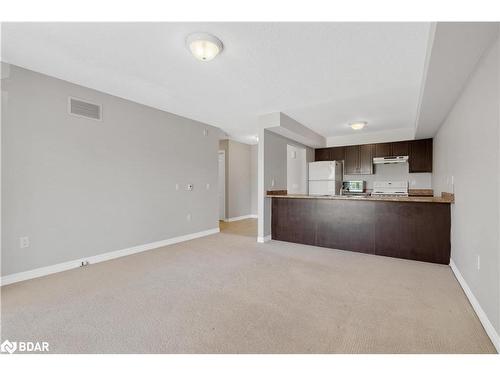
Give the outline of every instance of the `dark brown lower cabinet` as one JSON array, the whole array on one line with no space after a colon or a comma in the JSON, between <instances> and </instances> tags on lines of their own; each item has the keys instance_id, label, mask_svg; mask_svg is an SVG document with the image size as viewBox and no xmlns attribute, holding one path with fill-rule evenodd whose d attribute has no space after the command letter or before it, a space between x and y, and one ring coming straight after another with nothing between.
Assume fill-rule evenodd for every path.
<instances>
[{"instance_id":1,"label":"dark brown lower cabinet","mask_svg":"<svg viewBox=\"0 0 500 375\"><path fill-rule=\"evenodd\" d=\"M375 206L374 213L374 237L375 254L399 258L410 259L443 264L449 264L450 256L450 233L451 221L449 204L413 202L373 202L384 204Z\"/></svg>"},{"instance_id":2,"label":"dark brown lower cabinet","mask_svg":"<svg viewBox=\"0 0 500 375\"><path fill-rule=\"evenodd\" d=\"M443 264L449 264L450 256L450 205L441 203L365 201L353 201L324 199L272 198L272 238L278 240L372 254Z\"/></svg>"}]
</instances>

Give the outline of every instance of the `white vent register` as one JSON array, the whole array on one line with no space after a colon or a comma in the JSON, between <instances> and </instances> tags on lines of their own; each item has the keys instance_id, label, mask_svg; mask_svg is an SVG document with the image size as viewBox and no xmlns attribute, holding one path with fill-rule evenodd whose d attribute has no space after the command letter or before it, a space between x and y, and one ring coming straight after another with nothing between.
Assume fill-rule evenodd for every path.
<instances>
[{"instance_id":1,"label":"white vent register","mask_svg":"<svg viewBox=\"0 0 500 375\"><path fill-rule=\"evenodd\" d=\"M69 97L68 106L68 110L71 115L100 121L102 118L102 106L94 103L72 97Z\"/></svg>"}]
</instances>

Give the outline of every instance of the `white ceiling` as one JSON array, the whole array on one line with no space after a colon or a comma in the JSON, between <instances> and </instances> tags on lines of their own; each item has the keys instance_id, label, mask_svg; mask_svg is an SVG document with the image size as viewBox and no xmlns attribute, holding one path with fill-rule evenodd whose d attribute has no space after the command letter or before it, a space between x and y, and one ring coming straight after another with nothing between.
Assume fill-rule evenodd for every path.
<instances>
[{"instance_id":1,"label":"white ceiling","mask_svg":"<svg viewBox=\"0 0 500 375\"><path fill-rule=\"evenodd\" d=\"M2 28L2 59L7 62L220 127L232 137L251 143L257 131L258 116L266 113L282 111L325 137L345 136L353 133L346 123L362 119L369 122L363 133L414 128L424 67L430 23L99 23L3 23ZM193 58L185 46L185 37L194 31L207 31L219 37L224 43L224 52L208 64Z\"/></svg>"}]
</instances>

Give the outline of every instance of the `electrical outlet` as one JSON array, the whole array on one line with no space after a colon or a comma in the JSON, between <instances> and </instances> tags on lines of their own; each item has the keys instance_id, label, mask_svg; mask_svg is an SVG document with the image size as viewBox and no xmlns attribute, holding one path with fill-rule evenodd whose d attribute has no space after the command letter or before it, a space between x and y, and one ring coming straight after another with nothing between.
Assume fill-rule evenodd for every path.
<instances>
[{"instance_id":1,"label":"electrical outlet","mask_svg":"<svg viewBox=\"0 0 500 375\"><path fill-rule=\"evenodd\" d=\"M29 237L25 236L26 237L20 237L19 241L20 247L21 248L28 248L30 246L30 242Z\"/></svg>"},{"instance_id":2,"label":"electrical outlet","mask_svg":"<svg viewBox=\"0 0 500 375\"><path fill-rule=\"evenodd\" d=\"M479 271L481 266L480 257L480 255L477 255L477 270Z\"/></svg>"},{"instance_id":3,"label":"electrical outlet","mask_svg":"<svg viewBox=\"0 0 500 375\"><path fill-rule=\"evenodd\" d=\"M25 236L26 237L20 237L19 242L20 249L21 248L28 248L30 246L30 242L29 237Z\"/></svg>"},{"instance_id":4,"label":"electrical outlet","mask_svg":"<svg viewBox=\"0 0 500 375\"><path fill-rule=\"evenodd\" d=\"M192 191L194 187L193 184L188 184L187 183L186 188L188 191Z\"/></svg>"},{"instance_id":5,"label":"electrical outlet","mask_svg":"<svg viewBox=\"0 0 500 375\"><path fill-rule=\"evenodd\" d=\"M84 267L89 265L89 262L87 261L82 261L81 263L81 267Z\"/></svg>"},{"instance_id":6,"label":"electrical outlet","mask_svg":"<svg viewBox=\"0 0 500 375\"><path fill-rule=\"evenodd\" d=\"M188 213L186 219L188 220L186 221L191 221L191 217L192 219L191 214L192 213Z\"/></svg>"}]
</instances>

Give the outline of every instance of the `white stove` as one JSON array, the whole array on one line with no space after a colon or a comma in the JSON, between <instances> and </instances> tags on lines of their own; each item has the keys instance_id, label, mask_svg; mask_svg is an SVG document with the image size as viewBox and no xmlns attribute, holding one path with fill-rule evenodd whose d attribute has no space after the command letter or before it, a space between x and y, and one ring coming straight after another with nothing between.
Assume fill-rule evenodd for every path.
<instances>
[{"instance_id":1,"label":"white stove","mask_svg":"<svg viewBox=\"0 0 500 375\"><path fill-rule=\"evenodd\" d=\"M408 196L408 181L375 181L373 185L373 190L371 194L373 196L401 196L405 197Z\"/></svg>"}]
</instances>

